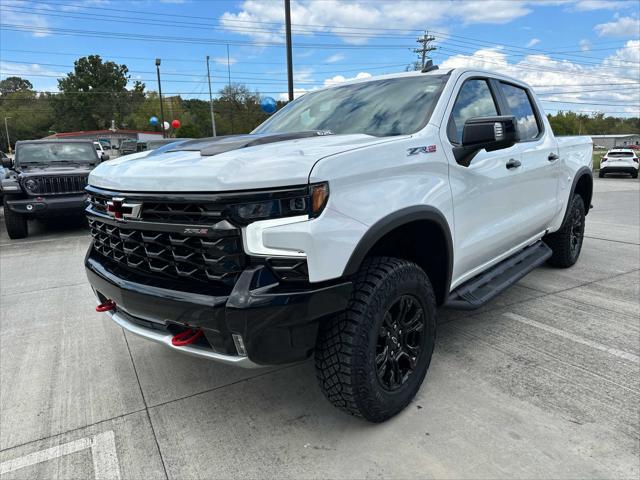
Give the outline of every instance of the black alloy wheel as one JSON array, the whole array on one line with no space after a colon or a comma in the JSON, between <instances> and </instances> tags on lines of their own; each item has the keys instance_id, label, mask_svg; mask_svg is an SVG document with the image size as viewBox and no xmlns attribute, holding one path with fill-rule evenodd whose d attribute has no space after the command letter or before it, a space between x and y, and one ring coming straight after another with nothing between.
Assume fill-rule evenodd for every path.
<instances>
[{"instance_id":1,"label":"black alloy wheel","mask_svg":"<svg viewBox=\"0 0 640 480\"><path fill-rule=\"evenodd\" d=\"M402 295L385 314L383 322L379 330L376 348L376 368L379 382L386 390L393 391L399 389L413 373L417 365L421 353L422 337L425 326L425 313L418 300L411 295Z\"/></svg>"}]
</instances>

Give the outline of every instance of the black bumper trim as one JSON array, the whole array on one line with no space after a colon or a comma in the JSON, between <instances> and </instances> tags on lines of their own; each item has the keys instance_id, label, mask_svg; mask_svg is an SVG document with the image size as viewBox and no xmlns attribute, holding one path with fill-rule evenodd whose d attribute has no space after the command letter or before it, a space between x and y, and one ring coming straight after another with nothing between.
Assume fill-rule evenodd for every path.
<instances>
[{"instance_id":1,"label":"black bumper trim","mask_svg":"<svg viewBox=\"0 0 640 480\"><path fill-rule=\"evenodd\" d=\"M114 300L120 311L133 318L155 323L159 326L176 325L202 328L214 352L224 355L237 355L231 335L235 333L242 335L249 359L255 364L264 365L286 364L309 358L314 348L320 321L345 309L353 288L351 281L341 281L317 286L293 287L289 288L279 283L256 288L257 280L265 266L260 266L244 270L229 296L213 296L170 290L132 282L115 276L90 255L91 248L85 262L87 278L101 301L108 299Z\"/></svg>"},{"instance_id":2,"label":"black bumper trim","mask_svg":"<svg viewBox=\"0 0 640 480\"><path fill-rule=\"evenodd\" d=\"M45 196L23 199L14 199L5 201L5 203L13 212L21 214L39 214L47 212L57 212L70 211L74 210L80 213L86 208L86 193L77 195ZM27 209L30 204L31 209Z\"/></svg>"}]
</instances>

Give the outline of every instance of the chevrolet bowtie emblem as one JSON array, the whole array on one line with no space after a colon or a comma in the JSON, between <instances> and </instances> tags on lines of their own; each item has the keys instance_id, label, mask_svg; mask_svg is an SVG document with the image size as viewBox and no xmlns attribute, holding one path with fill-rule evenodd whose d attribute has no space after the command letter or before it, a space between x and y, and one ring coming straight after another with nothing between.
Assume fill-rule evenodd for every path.
<instances>
[{"instance_id":1,"label":"chevrolet bowtie emblem","mask_svg":"<svg viewBox=\"0 0 640 480\"><path fill-rule=\"evenodd\" d=\"M141 211L142 203L137 203L125 202L125 198L117 198L115 197L107 202L107 213L114 218L118 220L131 219L139 219Z\"/></svg>"}]
</instances>

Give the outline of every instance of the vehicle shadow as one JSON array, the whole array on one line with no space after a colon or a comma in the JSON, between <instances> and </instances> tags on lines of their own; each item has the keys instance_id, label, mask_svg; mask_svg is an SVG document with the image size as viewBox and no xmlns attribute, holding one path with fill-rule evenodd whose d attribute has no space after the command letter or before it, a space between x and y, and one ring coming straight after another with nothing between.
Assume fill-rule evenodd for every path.
<instances>
[{"instance_id":1,"label":"vehicle shadow","mask_svg":"<svg viewBox=\"0 0 640 480\"><path fill-rule=\"evenodd\" d=\"M63 236L88 234L88 225L84 213L72 214L43 219L34 219L28 221L29 236L25 239L21 240L12 240L8 237L4 223L4 207L0 207L0 236L0 240L4 243L23 241L38 240Z\"/></svg>"}]
</instances>

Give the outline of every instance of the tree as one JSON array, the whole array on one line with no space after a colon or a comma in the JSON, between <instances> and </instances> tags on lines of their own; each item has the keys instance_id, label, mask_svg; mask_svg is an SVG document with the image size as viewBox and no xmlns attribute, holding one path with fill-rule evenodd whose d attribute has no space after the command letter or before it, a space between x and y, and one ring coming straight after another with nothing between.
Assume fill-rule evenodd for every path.
<instances>
[{"instance_id":1,"label":"tree","mask_svg":"<svg viewBox=\"0 0 640 480\"><path fill-rule=\"evenodd\" d=\"M131 90L126 89L130 79L127 66L108 61L104 62L99 55L91 55L77 59L74 63L74 71L57 81L61 94L56 97L54 105L56 113L56 128L63 131L68 130L87 130L108 128L111 124L111 120L115 120L116 126L121 126L123 120L127 115L131 114L144 99L144 91L145 85L139 81L135 81Z\"/></svg>"},{"instance_id":2,"label":"tree","mask_svg":"<svg viewBox=\"0 0 640 480\"><path fill-rule=\"evenodd\" d=\"M0 95L6 95L12 93L24 91L33 91L33 85L27 80L16 76L12 76L0 81Z\"/></svg>"},{"instance_id":3,"label":"tree","mask_svg":"<svg viewBox=\"0 0 640 480\"><path fill-rule=\"evenodd\" d=\"M200 138L203 136L201 128L197 125L193 124L188 124L186 125L182 125L176 132L176 138Z\"/></svg>"}]
</instances>

